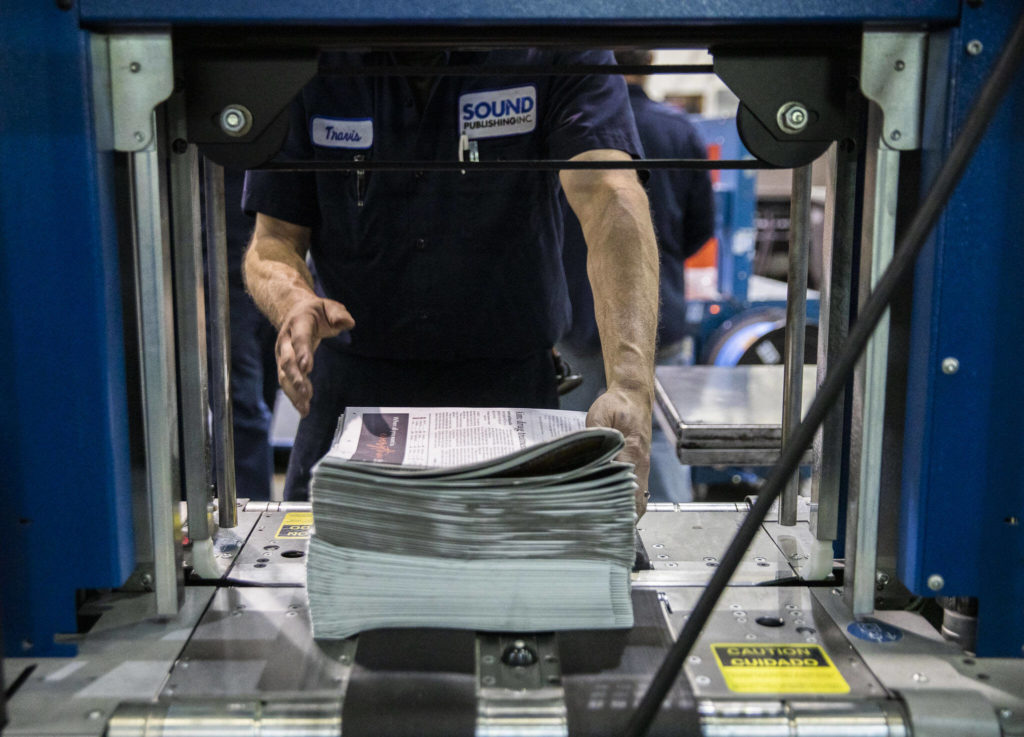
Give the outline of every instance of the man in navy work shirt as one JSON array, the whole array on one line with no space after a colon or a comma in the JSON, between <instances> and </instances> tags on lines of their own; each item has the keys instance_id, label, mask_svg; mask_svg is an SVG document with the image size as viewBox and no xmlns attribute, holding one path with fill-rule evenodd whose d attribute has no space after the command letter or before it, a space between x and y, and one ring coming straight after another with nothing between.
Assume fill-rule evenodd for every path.
<instances>
[{"instance_id":1,"label":"man in navy work shirt","mask_svg":"<svg viewBox=\"0 0 1024 737\"><path fill-rule=\"evenodd\" d=\"M657 363L672 364L681 362L686 329L684 260L699 250L714 233L714 201L709 172L692 169L652 170L647 184L660 257L660 306L657 336ZM562 398L562 407L568 409L587 408L604 389L604 374L598 328L594 315L594 299L586 274L587 248L578 224L572 216L567 216L563 257L572 307L571 331L558 343L558 349L574 369L582 375L584 384ZM626 76L630 101L646 156L650 158L706 158L705 147L695 127L681 111L650 99L643 90L644 76ZM657 501L688 501L688 487L671 443L654 427L650 489ZM649 65L653 59L651 51L630 50L615 52L617 63L624 65Z\"/></svg>"},{"instance_id":2,"label":"man in navy work shirt","mask_svg":"<svg viewBox=\"0 0 1024 737\"><path fill-rule=\"evenodd\" d=\"M636 464L641 489L637 499L642 514L647 475L657 302L657 255L646 196L634 170L477 171L248 172L243 207L259 214L245 265L246 283L257 304L278 328L278 379L302 416L286 479L286 498L304 498L311 466L328 450L338 416L345 406L376 405L558 406L551 348L567 326L569 307L561 262L562 214L558 196L560 186L585 229L610 388L589 411L588 424L616 427L627 437L624 458ZM372 77L322 74L308 85L295 102L283 157L319 161L468 161L552 159L628 160L641 152L623 81L617 75L523 75L514 76ZM567 64L613 63L609 53L518 50L434 54L329 54L321 66L358 67L403 64L537 66L540 71ZM304 258L312 256L325 297L314 294Z\"/></svg>"}]
</instances>

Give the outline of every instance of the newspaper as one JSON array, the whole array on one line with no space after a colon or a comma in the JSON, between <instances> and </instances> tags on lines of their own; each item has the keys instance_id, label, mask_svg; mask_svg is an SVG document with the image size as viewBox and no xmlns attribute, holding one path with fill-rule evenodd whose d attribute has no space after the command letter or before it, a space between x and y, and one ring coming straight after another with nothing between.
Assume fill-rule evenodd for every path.
<instances>
[{"instance_id":1,"label":"newspaper","mask_svg":"<svg viewBox=\"0 0 1024 737\"><path fill-rule=\"evenodd\" d=\"M625 444L621 432L608 428L586 428L583 412L509 408L455 408L357 407L342 415L331 451L313 468L311 490L314 524L307 566L307 588L314 634L319 638L343 638L368 629L394 627L445 627L518 632L629 627L632 623L629 573L633 560L636 480L632 464L614 460Z\"/></svg>"},{"instance_id":2,"label":"newspaper","mask_svg":"<svg viewBox=\"0 0 1024 737\"><path fill-rule=\"evenodd\" d=\"M584 429L586 413L577 411L510 408L464 408L356 407L347 409L342 418L328 457L355 462L395 465L410 468L447 468L490 461Z\"/></svg>"}]
</instances>

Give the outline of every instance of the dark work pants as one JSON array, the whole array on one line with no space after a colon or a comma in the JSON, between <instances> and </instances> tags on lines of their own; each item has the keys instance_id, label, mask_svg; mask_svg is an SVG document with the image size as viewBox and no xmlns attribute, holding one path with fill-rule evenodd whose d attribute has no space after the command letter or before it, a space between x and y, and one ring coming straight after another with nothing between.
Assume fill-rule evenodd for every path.
<instances>
[{"instance_id":1,"label":"dark work pants","mask_svg":"<svg viewBox=\"0 0 1024 737\"><path fill-rule=\"evenodd\" d=\"M277 389L277 372L274 351L276 333L270 322L258 310L243 288L240 275L229 279L231 364L230 368L232 415L236 485L238 496L256 500L269 500L274 469L273 452L269 437L272 412Z\"/></svg>"},{"instance_id":2,"label":"dark work pants","mask_svg":"<svg viewBox=\"0 0 1024 737\"><path fill-rule=\"evenodd\" d=\"M314 394L309 415L300 422L288 466L284 495L285 500L307 500L311 467L329 450L340 416L347 406L450 406L558 408L558 399L552 355L550 349L537 351L520 359L480 359L461 361L409 361L361 357L340 351L325 343L317 351L311 377Z\"/></svg>"}]
</instances>

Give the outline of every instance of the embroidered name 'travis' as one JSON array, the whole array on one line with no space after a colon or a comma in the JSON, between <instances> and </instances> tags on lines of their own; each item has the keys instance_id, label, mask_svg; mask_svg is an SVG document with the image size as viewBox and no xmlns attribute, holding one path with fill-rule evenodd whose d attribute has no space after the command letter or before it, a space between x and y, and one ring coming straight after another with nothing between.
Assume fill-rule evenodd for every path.
<instances>
[{"instance_id":1,"label":"embroidered name 'travis'","mask_svg":"<svg viewBox=\"0 0 1024 737\"><path fill-rule=\"evenodd\" d=\"M536 129L537 101L536 87L531 85L521 87L475 92L464 94L459 97L459 107L460 135L464 134L470 139L490 138L528 133Z\"/></svg>"},{"instance_id":2,"label":"embroidered name 'travis'","mask_svg":"<svg viewBox=\"0 0 1024 737\"><path fill-rule=\"evenodd\" d=\"M350 119L315 116L310 120L311 132L311 139L314 145L332 148L361 149L367 149L373 146L373 118Z\"/></svg>"}]
</instances>

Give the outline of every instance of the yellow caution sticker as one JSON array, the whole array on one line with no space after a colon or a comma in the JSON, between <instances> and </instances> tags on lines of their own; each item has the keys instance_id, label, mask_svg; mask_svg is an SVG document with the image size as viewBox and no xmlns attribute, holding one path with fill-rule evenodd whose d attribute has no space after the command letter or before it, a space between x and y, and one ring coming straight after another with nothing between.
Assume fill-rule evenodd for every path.
<instances>
[{"instance_id":1,"label":"yellow caution sticker","mask_svg":"<svg viewBox=\"0 0 1024 737\"><path fill-rule=\"evenodd\" d=\"M283 521L275 535L275 539L308 539L310 536L310 531L313 521L313 516L311 512L290 512L285 514Z\"/></svg>"},{"instance_id":2,"label":"yellow caution sticker","mask_svg":"<svg viewBox=\"0 0 1024 737\"><path fill-rule=\"evenodd\" d=\"M822 647L814 644L778 644L722 643L712 645L712 650L728 688L735 693L822 693L829 694L848 693L851 689Z\"/></svg>"}]
</instances>

